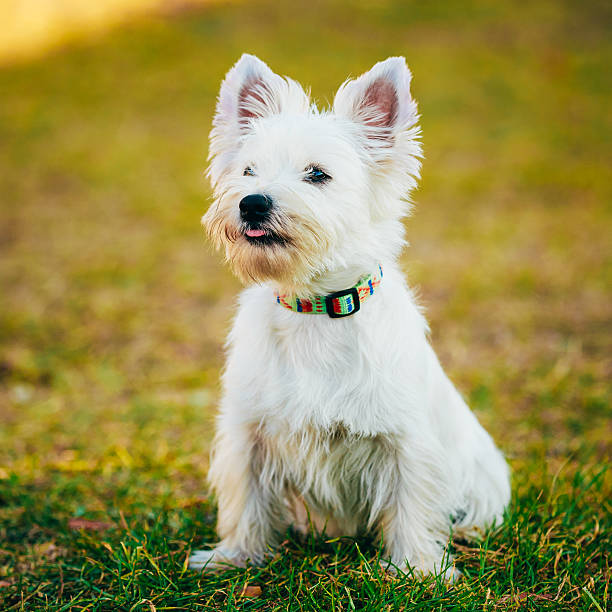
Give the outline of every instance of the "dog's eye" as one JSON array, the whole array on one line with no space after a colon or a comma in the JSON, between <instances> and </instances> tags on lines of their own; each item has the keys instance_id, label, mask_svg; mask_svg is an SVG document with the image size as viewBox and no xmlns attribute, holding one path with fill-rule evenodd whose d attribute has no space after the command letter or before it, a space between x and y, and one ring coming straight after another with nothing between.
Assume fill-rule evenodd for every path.
<instances>
[{"instance_id":1,"label":"dog's eye","mask_svg":"<svg viewBox=\"0 0 612 612\"><path fill-rule=\"evenodd\" d=\"M320 168L316 166L309 166L305 171L304 181L305 180L312 183L324 183L332 178L327 174Z\"/></svg>"},{"instance_id":2,"label":"dog's eye","mask_svg":"<svg viewBox=\"0 0 612 612\"><path fill-rule=\"evenodd\" d=\"M255 176L255 174L254 170L250 167L246 167L243 172L243 176Z\"/></svg>"}]
</instances>

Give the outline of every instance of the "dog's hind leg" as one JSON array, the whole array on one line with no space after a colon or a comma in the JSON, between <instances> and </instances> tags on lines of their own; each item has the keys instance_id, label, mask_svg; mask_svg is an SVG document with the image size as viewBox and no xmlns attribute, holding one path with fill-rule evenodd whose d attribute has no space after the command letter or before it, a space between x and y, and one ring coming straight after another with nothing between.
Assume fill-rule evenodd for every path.
<instances>
[{"instance_id":1,"label":"dog's hind leg","mask_svg":"<svg viewBox=\"0 0 612 612\"><path fill-rule=\"evenodd\" d=\"M474 444L472 455L466 463L470 469L463 474L462 483L462 502L454 513L454 533L458 538L470 539L482 537L487 528L502 524L504 511L510 500L510 487L509 468L502 454L494 445L488 434L481 430L481 434L478 444Z\"/></svg>"},{"instance_id":2,"label":"dog's hind leg","mask_svg":"<svg viewBox=\"0 0 612 612\"><path fill-rule=\"evenodd\" d=\"M209 480L217 496L218 504L218 515L217 532L222 540L211 550L195 551L188 562L192 569L216 570L228 565L242 566L248 560L259 564L269 551L269 546L275 542L277 535L287 527L286 510L282 500L284 483L281 475L267 459L265 446L254 428L243 426L226 427L221 417L212 452Z\"/></svg>"},{"instance_id":3,"label":"dog's hind leg","mask_svg":"<svg viewBox=\"0 0 612 612\"><path fill-rule=\"evenodd\" d=\"M445 550L450 534L449 523L445 502L449 496L445 484L445 476L435 452L430 448L423 447L417 450L414 442L396 450L396 472L390 491L389 500L379 522L380 530L389 570L394 571L394 566L403 571L412 571L421 575L432 573L443 574L446 579L453 580L461 574L453 566ZM406 452L406 448L410 448L410 452ZM383 568L387 565L383 560Z\"/></svg>"}]
</instances>

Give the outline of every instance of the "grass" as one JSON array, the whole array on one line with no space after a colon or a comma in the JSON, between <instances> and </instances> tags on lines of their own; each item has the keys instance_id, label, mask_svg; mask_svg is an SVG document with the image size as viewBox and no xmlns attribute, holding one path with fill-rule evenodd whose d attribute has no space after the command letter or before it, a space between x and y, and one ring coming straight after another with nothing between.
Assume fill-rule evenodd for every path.
<instances>
[{"instance_id":1,"label":"grass","mask_svg":"<svg viewBox=\"0 0 612 612\"><path fill-rule=\"evenodd\" d=\"M610 376L611 224L609 166L612 119L610 113L611 13L607 3L534 2L526 4L473 2L308 3L307 8L272 2L231 3L139 21L96 39L76 43L40 60L4 67L0 72L0 539L0 609L5 610L495 610L607 610L609 598L612 477L605 467L610 459ZM448 372L508 456L513 469L513 499L505 524L478 543L455 542L455 554L466 577L451 588L437 581L387 577L376 569L377 547L367 541L298 541L291 533L267 566L203 577L184 569L188 550L214 541L214 503L204 485L224 338L239 285L206 246L197 220L207 206L208 188L202 175L212 108L221 77L243 50L257 53L275 69L310 84L317 99L330 99L339 82L391 54L406 54L414 74L414 92L420 104L426 157L415 215L406 223L411 244L403 261L409 280L418 288L432 327L432 341Z\"/></svg>"}]
</instances>

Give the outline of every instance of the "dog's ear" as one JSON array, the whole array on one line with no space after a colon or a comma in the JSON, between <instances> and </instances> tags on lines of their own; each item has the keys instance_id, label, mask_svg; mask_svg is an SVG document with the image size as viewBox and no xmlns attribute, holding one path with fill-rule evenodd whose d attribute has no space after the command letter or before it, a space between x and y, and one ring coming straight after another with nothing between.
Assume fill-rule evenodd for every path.
<instances>
[{"instance_id":1,"label":"dog's ear","mask_svg":"<svg viewBox=\"0 0 612 612\"><path fill-rule=\"evenodd\" d=\"M283 89L284 79L275 73L262 61L255 56L248 54L243 54L236 64L231 68L221 86L216 112L215 122L237 122L241 130L248 129L250 119L262 117L280 112L280 99L279 92Z\"/></svg>"},{"instance_id":2,"label":"dog's ear","mask_svg":"<svg viewBox=\"0 0 612 612\"><path fill-rule=\"evenodd\" d=\"M418 122L417 106L410 93L411 74L403 57L391 57L384 61L377 63L373 68L356 79L346 81L339 89L335 97L333 108L336 114L348 118L363 127L368 147L383 154L395 145L399 135L414 128ZM413 130L412 136L416 136L417 132Z\"/></svg>"},{"instance_id":3,"label":"dog's ear","mask_svg":"<svg viewBox=\"0 0 612 612\"><path fill-rule=\"evenodd\" d=\"M339 89L334 100L333 110L338 117L349 120L356 128L356 134L366 158L370 162L373 173L371 204L373 219L399 218L411 210L406 196L416 187L420 169L421 148L417 106L410 93L411 74L403 57L393 57L376 64L373 68L356 79L346 81Z\"/></svg>"},{"instance_id":4,"label":"dog's ear","mask_svg":"<svg viewBox=\"0 0 612 612\"><path fill-rule=\"evenodd\" d=\"M221 86L210 138L210 160L209 175L214 185L227 169L235 151L239 148L241 139L252 127L255 120L288 110L295 112L306 112L310 104L308 96L297 82L275 74L263 61L250 54L243 54L236 64L229 70Z\"/></svg>"}]
</instances>

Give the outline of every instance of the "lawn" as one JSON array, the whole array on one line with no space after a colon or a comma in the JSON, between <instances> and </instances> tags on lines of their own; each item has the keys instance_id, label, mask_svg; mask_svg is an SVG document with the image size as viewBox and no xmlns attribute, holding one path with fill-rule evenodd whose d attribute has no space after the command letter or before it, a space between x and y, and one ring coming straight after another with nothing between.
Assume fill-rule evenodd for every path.
<instances>
[{"instance_id":1,"label":"lawn","mask_svg":"<svg viewBox=\"0 0 612 612\"><path fill-rule=\"evenodd\" d=\"M610 252L612 185L610 180L612 12L604 1L464 2L314 2L299 4L268 1L219 3L138 20L97 38L74 43L40 59L0 68L0 610L9 610L516 610L607 610L610 593L612 472L606 470L612 447L610 384L612 270ZM205 479L225 336L239 286L206 241L198 222L210 199L204 174L208 132L216 94L224 73L244 50L256 53L276 70L312 86L313 95L325 105L341 81L390 55L406 55L414 75L414 94L421 106L425 162L414 215L406 224L411 245L402 260L407 276L418 291L432 328L432 342L448 372L508 457L513 471L513 499L504 525L477 543L454 542L455 555L465 577L451 587L435 580L390 577L377 570L375 545L362 540L300 541L290 533L268 565L203 577L186 569L188 551L214 541L215 500L208 497Z\"/></svg>"}]
</instances>

